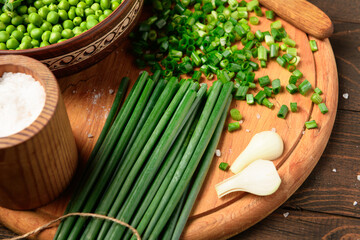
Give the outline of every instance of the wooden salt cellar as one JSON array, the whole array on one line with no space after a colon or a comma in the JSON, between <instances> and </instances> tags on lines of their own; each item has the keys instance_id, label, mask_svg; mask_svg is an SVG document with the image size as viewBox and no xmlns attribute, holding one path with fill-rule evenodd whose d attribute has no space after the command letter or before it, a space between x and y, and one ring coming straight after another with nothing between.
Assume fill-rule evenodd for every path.
<instances>
[{"instance_id":1,"label":"wooden salt cellar","mask_svg":"<svg viewBox=\"0 0 360 240\"><path fill-rule=\"evenodd\" d=\"M0 56L0 76L5 72L19 72L28 74L33 76L35 80L39 81L44 88L46 94L45 105L42 111L36 120L28 127L17 133L7 137L0 138L0 206L17 210L32 209L48 203L56 198L68 185L76 169L78 156L75 142L66 110L56 79L49 69L44 65L38 61L28 57L22 56L9 55L5 56Z\"/></svg>"}]
</instances>

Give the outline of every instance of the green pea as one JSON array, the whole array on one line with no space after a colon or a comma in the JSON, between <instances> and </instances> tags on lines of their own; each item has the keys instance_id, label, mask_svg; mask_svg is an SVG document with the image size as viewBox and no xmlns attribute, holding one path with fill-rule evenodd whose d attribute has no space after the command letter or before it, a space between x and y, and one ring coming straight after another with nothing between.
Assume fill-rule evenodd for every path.
<instances>
[{"instance_id":1,"label":"green pea","mask_svg":"<svg viewBox=\"0 0 360 240\"><path fill-rule=\"evenodd\" d=\"M101 10L96 10L95 13L96 16L98 17L102 15L103 15L103 11Z\"/></svg>"},{"instance_id":2,"label":"green pea","mask_svg":"<svg viewBox=\"0 0 360 240\"><path fill-rule=\"evenodd\" d=\"M44 41L40 43L40 47L44 47L50 45L50 43L48 41Z\"/></svg>"},{"instance_id":3,"label":"green pea","mask_svg":"<svg viewBox=\"0 0 360 240\"><path fill-rule=\"evenodd\" d=\"M79 26L80 25L82 21L81 17L75 17L73 20L73 22L75 26Z\"/></svg>"},{"instance_id":4,"label":"green pea","mask_svg":"<svg viewBox=\"0 0 360 240\"><path fill-rule=\"evenodd\" d=\"M39 17L40 15L42 19L46 19L47 15L49 12L49 8L46 6L43 7L38 10Z\"/></svg>"},{"instance_id":5,"label":"green pea","mask_svg":"<svg viewBox=\"0 0 360 240\"><path fill-rule=\"evenodd\" d=\"M25 3L26 1L27 5L29 5L33 4L34 0L26 0Z\"/></svg>"},{"instance_id":6,"label":"green pea","mask_svg":"<svg viewBox=\"0 0 360 240\"><path fill-rule=\"evenodd\" d=\"M51 5L49 4L55 3L55 0L42 0L45 5Z\"/></svg>"},{"instance_id":7,"label":"green pea","mask_svg":"<svg viewBox=\"0 0 360 240\"><path fill-rule=\"evenodd\" d=\"M48 7L50 11L54 11L57 12L58 10L58 9L57 5L56 5L52 3L52 5L51 3Z\"/></svg>"},{"instance_id":8,"label":"green pea","mask_svg":"<svg viewBox=\"0 0 360 240\"><path fill-rule=\"evenodd\" d=\"M75 35L76 36L84 32L84 29L78 26L74 28L73 31L73 32Z\"/></svg>"},{"instance_id":9,"label":"green pea","mask_svg":"<svg viewBox=\"0 0 360 240\"><path fill-rule=\"evenodd\" d=\"M23 16L22 14L24 21L22 22L26 25L30 23L29 19L29 15L28 14L24 14Z\"/></svg>"},{"instance_id":10,"label":"green pea","mask_svg":"<svg viewBox=\"0 0 360 240\"><path fill-rule=\"evenodd\" d=\"M117 9L117 7L121 4L117 2L112 2L111 5L112 12L113 11L116 9Z\"/></svg>"},{"instance_id":11,"label":"green pea","mask_svg":"<svg viewBox=\"0 0 360 240\"><path fill-rule=\"evenodd\" d=\"M84 15L84 9L82 8L78 8L78 6L75 10L76 15L79 17L83 17Z\"/></svg>"},{"instance_id":12,"label":"green pea","mask_svg":"<svg viewBox=\"0 0 360 240\"><path fill-rule=\"evenodd\" d=\"M60 32L53 32L50 34L49 43L50 43L52 44L57 42L57 41L61 39L61 35Z\"/></svg>"},{"instance_id":13,"label":"green pea","mask_svg":"<svg viewBox=\"0 0 360 240\"><path fill-rule=\"evenodd\" d=\"M40 43L38 40L34 39L31 40L31 45L34 47L39 47Z\"/></svg>"},{"instance_id":14,"label":"green pea","mask_svg":"<svg viewBox=\"0 0 360 240\"><path fill-rule=\"evenodd\" d=\"M59 10L58 13L61 20L64 21L68 19L68 13L64 10Z\"/></svg>"},{"instance_id":15,"label":"green pea","mask_svg":"<svg viewBox=\"0 0 360 240\"><path fill-rule=\"evenodd\" d=\"M0 50L7 50L6 44L4 43L0 43Z\"/></svg>"},{"instance_id":16,"label":"green pea","mask_svg":"<svg viewBox=\"0 0 360 240\"><path fill-rule=\"evenodd\" d=\"M40 0L38 0L33 3L33 4L35 8L39 9L44 6L44 3Z\"/></svg>"},{"instance_id":17,"label":"green pea","mask_svg":"<svg viewBox=\"0 0 360 240\"><path fill-rule=\"evenodd\" d=\"M41 25L43 20L42 19L42 18L38 13L34 12L35 13L30 13L29 16L29 21L30 23L36 25L34 26L39 26Z\"/></svg>"},{"instance_id":18,"label":"green pea","mask_svg":"<svg viewBox=\"0 0 360 240\"><path fill-rule=\"evenodd\" d=\"M85 9L87 6L85 2L81 1L77 4L77 8L81 8L85 10Z\"/></svg>"},{"instance_id":19,"label":"green pea","mask_svg":"<svg viewBox=\"0 0 360 240\"><path fill-rule=\"evenodd\" d=\"M62 0L58 5L58 9L68 11L70 9L70 5L68 1L64 0Z\"/></svg>"},{"instance_id":20,"label":"green pea","mask_svg":"<svg viewBox=\"0 0 360 240\"><path fill-rule=\"evenodd\" d=\"M14 17L13 17L11 21L11 25L12 24L15 26L17 26L23 23L23 17L19 15L18 15Z\"/></svg>"},{"instance_id":21,"label":"green pea","mask_svg":"<svg viewBox=\"0 0 360 240\"><path fill-rule=\"evenodd\" d=\"M68 39L61 39L56 43L59 43L67 40Z\"/></svg>"},{"instance_id":22,"label":"green pea","mask_svg":"<svg viewBox=\"0 0 360 240\"><path fill-rule=\"evenodd\" d=\"M40 28L37 28L33 29L30 33L30 35L33 39L40 40L42 35L44 31Z\"/></svg>"},{"instance_id":23,"label":"green pea","mask_svg":"<svg viewBox=\"0 0 360 240\"><path fill-rule=\"evenodd\" d=\"M21 41L24 35L21 31L17 30L15 30L11 33L11 37L12 37L18 40L19 41Z\"/></svg>"},{"instance_id":24,"label":"green pea","mask_svg":"<svg viewBox=\"0 0 360 240\"><path fill-rule=\"evenodd\" d=\"M94 2L94 0L85 0L85 3L88 5L86 6L91 6Z\"/></svg>"},{"instance_id":25,"label":"green pea","mask_svg":"<svg viewBox=\"0 0 360 240\"><path fill-rule=\"evenodd\" d=\"M15 39L15 38L11 38L7 40L6 43L6 47L9 49L14 50L19 47L19 43L18 40Z\"/></svg>"},{"instance_id":26,"label":"green pea","mask_svg":"<svg viewBox=\"0 0 360 240\"><path fill-rule=\"evenodd\" d=\"M11 25L8 25L6 28L6 32L8 32L10 34L16 29L15 26Z\"/></svg>"},{"instance_id":27,"label":"green pea","mask_svg":"<svg viewBox=\"0 0 360 240\"><path fill-rule=\"evenodd\" d=\"M93 9L95 11L102 9L101 8L99 3L95 3L91 5L91 9Z\"/></svg>"},{"instance_id":28,"label":"green pea","mask_svg":"<svg viewBox=\"0 0 360 240\"><path fill-rule=\"evenodd\" d=\"M0 42L3 43L7 41L9 39L10 35L7 31L0 31Z\"/></svg>"},{"instance_id":29,"label":"green pea","mask_svg":"<svg viewBox=\"0 0 360 240\"><path fill-rule=\"evenodd\" d=\"M0 16L0 21L6 24L9 24L11 21L11 17L6 13L2 13Z\"/></svg>"},{"instance_id":30,"label":"green pea","mask_svg":"<svg viewBox=\"0 0 360 240\"><path fill-rule=\"evenodd\" d=\"M37 12L37 9L34 7L28 7L28 14L35 13Z\"/></svg>"},{"instance_id":31,"label":"green pea","mask_svg":"<svg viewBox=\"0 0 360 240\"><path fill-rule=\"evenodd\" d=\"M6 29L6 24L2 22L0 22L0 31L2 31Z\"/></svg>"},{"instance_id":32,"label":"green pea","mask_svg":"<svg viewBox=\"0 0 360 240\"><path fill-rule=\"evenodd\" d=\"M68 39L74 37L74 34L72 30L70 29L65 29L61 32L61 36L66 39Z\"/></svg>"},{"instance_id":33,"label":"green pea","mask_svg":"<svg viewBox=\"0 0 360 240\"><path fill-rule=\"evenodd\" d=\"M65 20L63 23L63 28L66 29L73 29L74 28L74 24L73 21L69 20Z\"/></svg>"},{"instance_id":34,"label":"green pea","mask_svg":"<svg viewBox=\"0 0 360 240\"><path fill-rule=\"evenodd\" d=\"M50 36L51 32L52 31L46 31L42 34L41 39L43 41L49 41Z\"/></svg>"},{"instance_id":35,"label":"green pea","mask_svg":"<svg viewBox=\"0 0 360 240\"><path fill-rule=\"evenodd\" d=\"M29 42L30 43L32 39L30 36L25 36L25 34L21 41L22 42Z\"/></svg>"},{"instance_id":36,"label":"green pea","mask_svg":"<svg viewBox=\"0 0 360 240\"><path fill-rule=\"evenodd\" d=\"M21 42L19 46L19 47L21 50L28 49L32 48L32 46L31 42Z\"/></svg>"},{"instance_id":37,"label":"green pea","mask_svg":"<svg viewBox=\"0 0 360 240\"><path fill-rule=\"evenodd\" d=\"M98 16L94 15L89 15L88 17L87 15L86 21L88 21L90 19L98 20L100 18Z\"/></svg>"},{"instance_id":38,"label":"green pea","mask_svg":"<svg viewBox=\"0 0 360 240\"><path fill-rule=\"evenodd\" d=\"M109 9L110 7L110 0L100 0L100 5L102 10Z\"/></svg>"},{"instance_id":39,"label":"green pea","mask_svg":"<svg viewBox=\"0 0 360 240\"><path fill-rule=\"evenodd\" d=\"M94 19L89 19L87 22L87 23L86 27L87 25L87 29L89 29L93 27L98 24L98 21Z\"/></svg>"},{"instance_id":40,"label":"green pea","mask_svg":"<svg viewBox=\"0 0 360 240\"><path fill-rule=\"evenodd\" d=\"M95 3L100 3L100 0L94 0Z\"/></svg>"},{"instance_id":41,"label":"green pea","mask_svg":"<svg viewBox=\"0 0 360 240\"><path fill-rule=\"evenodd\" d=\"M52 32L56 32L61 33L63 29L61 25L59 24L57 24L53 26L52 31Z\"/></svg>"},{"instance_id":42,"label":"green pea","mask_svg":"<svg viewBox=\"0 0 360 240\"><path fill-rule=\"evenodd\" d=\"M84 12L85 12L85 15L86 17L90 15L94 15L95 13L95 11L94 10L90 8L86 8Z\"/></svg>"},{"instance_id":43,"label":"green pea","mask_svg":"<svg viewBox=\"0 0 360 240\"><path fill-rule=\"evenodd\" d=\"M15 10L19 13L18 14L22 15L27 13L28 7L25 5L21 5Z\"/></svg>"},{"instance_id":44,"label":"green pea","mask_svg":"<svg viewBox=\"0 0 360 240\"><path fill-rule=\"evenodd\" d=\"M17 15L16 12L7 10L5 10L4 13L6 14L11 18L15 17Z\"/></svg>"},{"instance_id":45,"label":"green pea","mask_svg":"<svg viewBox=\"0 0 360 240\"><path fill-rule=\"evenodd\" d=\"M72 20L76 17L75 8L71 9L68 11L68 16L70 20Z\"/></svg>"},{"instance_id":46,"label":"green pea","mask_svg":"<svg viewBox=\"0 0 360 240\"><path fill-rule=\"evenodd\" d=\"M79 0L69 0L69 4L73 6L76 6L79 2Z\"/></svg>"},{"instance_id":47,"label":"green pea","mask_svg":"<svg viewBox=\"0 0 360 240\"><path fill-rule=\"evenodd\" d=\"M40 28L44 31L49 31L47 30L51 31L53 27L52 24L46 21L44 21Z\"/></svg>"},{"instance_id":48,"label":"green pea","mask_svg":"<svg viewBox=\"0 0 360 240\"><path fill-rule=\"evenodd\" d=\"M84 20L82 23L81 21L80 28L84 29L88 28L86 27L86 23Z\"/></svg>"},{"instance_id":49,"label":"green pea","mask_svg":"<svg viewBox=\"0 0 360 240\"><path fill-rule=\"evenodd\" d=\"M104 10L104 15L109 16L112 12L113 11L109 9L105 9L107 10Z\"/></svg>"},{"instance_id":50,"label":"green pea","mask_svg":"<svg viewBox=\"0 0 360 240\"><path fill-rule=\"evenodd\" d=\"M17 30L21 31L19 32L25 33L26 31L26 27L23 25L18 25L17 28Z\"/></svg>"},{"instance_id":51,"label":"green pea","mask_svg":"<svg viewBox=\"0 0 360 240\"><path fill-rule=\"evenodd\" d=\"M99 22L100 22L107 18L107 16L105 15L101 15L99 18Z\"/></svg>"},{"instance_id":52,"label":"green pea","mask_svg":"<svg viewBox=\"0 0 360 240\"><path fill-rule=\"evenodd\" d=\"M54 11L50 11L47 16L46 20L51 23L53 24L57 24L59 20L59 15L58 13Z\"/></svg>"}]
</instances>

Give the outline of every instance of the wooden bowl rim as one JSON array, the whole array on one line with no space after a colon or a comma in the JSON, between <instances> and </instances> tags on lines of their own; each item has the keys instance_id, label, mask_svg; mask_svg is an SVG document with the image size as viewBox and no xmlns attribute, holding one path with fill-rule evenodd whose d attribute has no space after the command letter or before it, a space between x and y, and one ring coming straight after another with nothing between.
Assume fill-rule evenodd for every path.
<instances>
[{"instance_id":1,"label":"wooden bowl rim","mask_svg":"<svg viewBox=\"0 0 360 240\"><path fill-rule=\"evenodd\" d=\"M41 62L30 57L19 55L2 55L0 58L0 69L7 66L11 65L20 67L26 69L28 69L35 80L40 82L44 88L45 92L45 103L43 108L39 115L29 126L14 134L4 137L0 137L0 149L9 148L22 143L30 139L42 130L48 123L55 113L55 112L59 99L61 93L56 79L52 72L43 64Z\"/></svg>"},{"instance_id":2,"label":"wooden bowl rim","mask_svg":"<svg viewBox=\"0 0 360 240\"><path fill-rule=\"evenodd\" d=\"M82 41L85 37L87 38L90 36L96 36L101 31L103 27L115 21L117 21L117 17L122 15L126 10L130 9L132 2L137 2L134 0L124 0L117 8L116 10L112 12L109 16L92 28L78 35L59 43L52 44L47 46L35 48L20 50L0 50L0 55L7 55L11 54L15 55L19 54L32 55L32 56L37 53L49 51L53 51L57 49L65 49L64 46L71 45L82 47Z\"/></svg>"}]
</instances>

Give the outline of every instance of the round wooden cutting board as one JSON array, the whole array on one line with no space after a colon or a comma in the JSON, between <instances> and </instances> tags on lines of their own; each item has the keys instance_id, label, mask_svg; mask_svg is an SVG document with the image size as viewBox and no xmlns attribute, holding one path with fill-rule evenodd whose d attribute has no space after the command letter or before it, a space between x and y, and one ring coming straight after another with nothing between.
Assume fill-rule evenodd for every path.
<instances>
[{"instance_id":1,"label":"round wooden cutting board","mask_svg":"<svg viewBox=\"0 0 360 240\"><path fill-rule=\"evenodd\" d=\"M212 166L194 207L183 235L183 239L223 239L236 234L248 228L266 217L288 199L306 179L313 169L323 152L330 136L336 114L338 98L338 81L335 60L329 40L317 41L319 51L312 53L309 44L309 36L282 20L283 26L292 39L296 40L298 51L298 55L302 58L298 68L305 76L300 80L308 79L314 88L318 87L324 92L322 96L329 110L328 114L321 114L317 106L312 103L310 99L311 92L305 96L298 94L290 95L285 89L269 101L275 103L275 108L271 110L263 106L256 105L250 106L244 101L233 101L231 108L238 108L245 119L241 126L241 130L231 133L224 130L218 147L221 151L221 157L214 157ZM80 156L80 165L79 170L73 181L77 181L85 162L89 155L101 130L111 106L118 84L123 76L129 76L134 82L140 71L133 64L133 58L129 52L130 45L127 40L119 48L98 64L88 69L65 78L58 79L67 109ZM274 194L264 197L260 197L240 192L230 194L220 199L216 196L214 185L233 175L230 171L226 172L220 170L218 166L220 162L228 162L230 165L247 145L253 135L259 132L272 129L277 131L285 142L285 149L283 155L275 161L282 181L280 188ZM67 203L71 196L73 182L68 190L61 195L57 200L43 207L29 211L14 211L0 207L0 222L10 229L17 233L22 234L34 229L63 214ZM290 73L272 60L267 67L256 72L256 78L267 75L272 79L280 78L283 86L287 86ZM294 113L290 112L285 120L277 117L277 113L282 103L289 106L290 102L298 102L298 112ZM270 21L262 17L258 26L251 26L253 31L259 29L263 31L270 30ZM40 233L36 238L41 239L52 239L56 230L56 226ZM312 130L305 130L304 122L314 118L320 127ZM257 87L252 93L257 93L261 89ZM226 122L231 122L230 116Z\"/></svg>"}]
</instances>

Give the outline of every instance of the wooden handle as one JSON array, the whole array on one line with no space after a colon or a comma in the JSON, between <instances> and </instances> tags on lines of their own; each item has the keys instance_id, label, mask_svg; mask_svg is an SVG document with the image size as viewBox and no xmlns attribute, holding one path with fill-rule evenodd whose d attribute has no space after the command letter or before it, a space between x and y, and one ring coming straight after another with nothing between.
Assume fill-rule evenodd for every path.
<instances>
[{"instance_id":1,"label":"wooden handle","mask_svg":"<svg viewBox=\"0 0 360 240\"><path fill-rule=\"evenodd\" d=\"M295 26L301 30L319 39L324 39L329 37L333 32L333 25L329 17L322 11L314 5L305 0L259 0L260 3L266 7L272 10L283 19L287 21Z\"/></svg>"}]
</instances>

